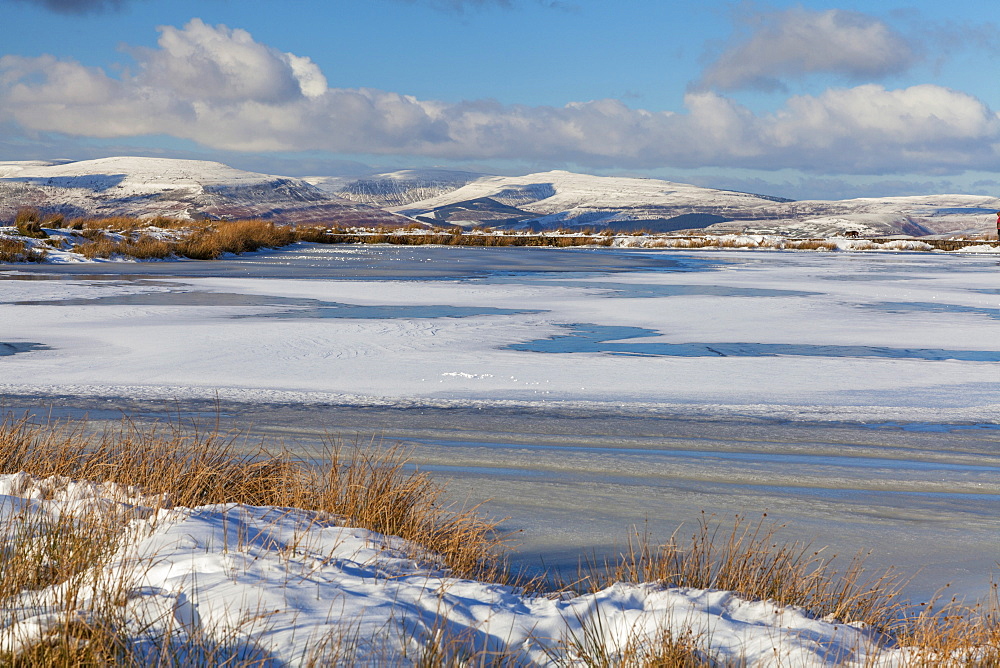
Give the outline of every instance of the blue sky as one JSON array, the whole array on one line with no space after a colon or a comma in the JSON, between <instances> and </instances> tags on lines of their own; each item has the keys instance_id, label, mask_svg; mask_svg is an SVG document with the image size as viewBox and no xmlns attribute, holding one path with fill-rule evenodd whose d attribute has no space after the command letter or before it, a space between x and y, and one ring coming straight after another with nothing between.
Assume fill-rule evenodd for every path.
<instances>
[{"instance_id":1,"label":"blue sky","mask_svg":"<svg viewBox=\"0 0 1000 668\"><path fill-rule=\"evenodd\" d=\"M647 176L802 198L958 192L996 194L1000 189L1000 86L995 68L1000 56L1000 9L994 0L912 1L902 4L861 2L673 2L638 0L285 0L0 0L0 20L7 28L0 51L0 159L87 158L126 154L215 159L243 168L296 175L329 174L426 166L508 173L553 169Z\"/></svg>"}]
</instances>

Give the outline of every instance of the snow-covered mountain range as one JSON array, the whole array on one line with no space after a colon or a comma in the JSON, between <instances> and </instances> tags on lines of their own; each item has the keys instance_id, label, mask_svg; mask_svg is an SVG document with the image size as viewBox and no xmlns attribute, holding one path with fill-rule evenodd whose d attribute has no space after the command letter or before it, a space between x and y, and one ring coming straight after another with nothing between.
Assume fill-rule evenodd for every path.
<instances>
[{"instance_id":1,"label":"snow-covered mountain range","mask_svg":"<svg viewBox=\"0 0 1000 668\"><path fill-rule=\"evenodd\" d=\"M838 235L853 230L865 235L985 233L994 229L996 211L1000 210L1000 198L968 195L938 195L857 199L837 201L793 201L770 196L707 188L653 179L591 176L561 171L554 171L515 177L484 176L450 192L388 208L419 220L456 224L538 229L588 227L627 230L675 231L698 228L714 232L749 232L821 237Z\"/></svg>"},{"instance_id":2,"label":"snow-covered mountain range","mask_svg":"<svg viewBox=\"0 0 1000 668\"><path fill-rule=\"evenodd\" d=\"M147 216L161 215L182 218L267 218L289 223L334 222L341 224L402 226L413 221L369 205L340 199L300 179L241 171L216 162L134 157L114 157L102 159L74 162L0 162L0 220L11 220L19 208L27 206L37 207L46 213L62 213L68 217Z\"/></svg>"},{"instance_id":3,"label":"snow-covered mountain range","mask_svg":"<svg viewBox=\"0 0 1000 668\"><path fill-rule=\"evenodd\" d=\"M517 176L499 176L439 169L404 170L355 178L316 176L303 179L246 172L215 162L150 158L120 157L76 162L0 162L0 220L11 220L19 207L30 206L71 216L107 216L111 215L238 218L261 217L283 222L395 227L418 222L438 226L488 226L501 229L609 228L616 231L645 230L663 232L694 230L777 234L802 237L830 237L854 231L866 236L982 234L992 232L1000 198L969 195L935 195L824 201L793 201L765 195L707 188L655 179L599 176L553 171Z\"/></svg>"}]
</instances>

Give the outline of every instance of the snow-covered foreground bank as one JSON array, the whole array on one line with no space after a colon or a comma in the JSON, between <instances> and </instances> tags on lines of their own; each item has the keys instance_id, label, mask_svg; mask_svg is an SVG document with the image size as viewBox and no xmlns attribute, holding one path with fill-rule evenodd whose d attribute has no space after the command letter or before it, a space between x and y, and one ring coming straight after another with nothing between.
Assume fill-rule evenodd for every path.
<instances>
[{"instance_id":1,"label":"snow-covered foreground bank","mask_svg":"<svg viewBox=\"0 0 1000 668\"><path fill-rule=\"evenodd\" d=\"M274 662L259 665L297 665L319 660L365 665L412 664L441 650L454 658L487 651L499 653L519 665L564 665L580 647L603 645L613 652L630 644L654 642L665 628L678 637L688 634L715 659L755 666L905 666L907 650L892 647L888 639L848 620L812 619L800 610L762 601L747 601L724 591L617 584L592 595L532 596L515 588L453 578L434 564L433 554L421 562L408 558L399 539L345 526L333 518L288 508L223 505L155 510L133 490L54 479L34 479L19 474L0 476L0 521L8 537L32 515L105 512L125 502L132 519L124 544L101 565L67 583L27 592L3 604L6 627L0 631L0 652L21 652L43 639L47 631L75 618L85 624L96 615L107 614L107 591L114 591L114 607L137 651L153 654L166 646L179 662L194 644L220 661L263 657Z\"/></svg>"}]
</instances>

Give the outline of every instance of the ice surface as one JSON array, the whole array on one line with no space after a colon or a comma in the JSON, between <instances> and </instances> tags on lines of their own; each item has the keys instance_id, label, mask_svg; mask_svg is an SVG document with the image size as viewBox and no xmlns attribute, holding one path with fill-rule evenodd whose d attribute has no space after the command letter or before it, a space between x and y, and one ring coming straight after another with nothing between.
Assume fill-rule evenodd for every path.
<instances>
[{"instance_id":1,"label":"ice surface","mask_svg":"<svg viewBox=\"0 0 1000 668\"><path fill-rule=\"evenodd\" d=\"M268 256L285 270L283 278L168 277L188 270L184 263L156 273L157 282L73 281L5 281L0 296L0 340L41 342L51 349L9 358L2 377L5 391L115 395L203 397L217 393L226 398L352 403L408 401L439 405L502 402L654 406L725 412L733 407L761 415L839 419L924 420L930 410L942 421L977 421L997 408L995 312L1000 278L990 261L971 257L840 257L796 254L730 255L711 264L671 262L693 256L646 251L643 260L664 259L663 271L649 261L627 271L575 273L492 272L489 266L460 262L489 256L429 248L420 252L431 272L449 268L467 276L422 281L419 268L376 281L381 266L393 271L399 255L388 249L355 252L371 265L369 278L312 279L306 265L295 279L296 251ZM569 325L594 333L599 343L562 356L537 351L547 339L557 344ZM339 249L328 256L335 265L344 253ZM477 377L442 376L457 370ZM315 263L325 248L308 256Z\"/></svg>"}]
</instances>

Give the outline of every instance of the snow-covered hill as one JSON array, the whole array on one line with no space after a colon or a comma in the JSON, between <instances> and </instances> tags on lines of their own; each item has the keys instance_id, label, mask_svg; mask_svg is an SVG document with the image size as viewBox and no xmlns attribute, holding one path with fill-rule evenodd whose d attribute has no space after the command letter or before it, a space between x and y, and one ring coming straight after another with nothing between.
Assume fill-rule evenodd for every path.
<instances>
[{"instance_id":1,"label":"snow-covered hill","mask_svg":"<svg viewBox=\"0 0 1000 668\"><path fill-rule=\"evenodd\" d=\"M993 231L994 213L1000 209L999 198L967 195L939 195L858 199L838 201L793 201L762 195L714 189L653 179L589 176L557 170L517 177L485 176L453 191L389 209L420 220L469 226L488 225L504 228L607 227L618 230L641 229L668 231L703 228L716 232L740 231L801 236L834 236L853 230L864 235L978 233Z\"/></svg>"},{"instance_id":2,"label":"snow-covered hill","mask_svg":"<svg viewBox=\"0 0 1000 668\"><path fill-rule=\"evenodd\" d=\"M48 163L36 161L20 162L0 162L0 220L11 220L20 207L35 206L47 213L62 213L68 216L150 216L161 215L184 218L270 218L285 223L321 222L346 225L406 225L412 221L370 206L337 198L300 179L246 172L216 162L136 157L114 157L89 161Z\"/></svg>"},{"instance_id":3,"label":"snow-covered hill","mask_svg":"<svg viewBox=\"0 0 1000 668\"><path fill-rule=\"evenodd\" d=\"M593 176L561 171L553 171L516 177L493 176L480 178L456 190L428 199L389 209L419 219L467 226L485 224L501 227L544 228L581 226L610 227L617 229L641 228L662 231L698 227L728 219L735 213L740 213L785 200L760 195L712 189L653 179Z\"/></svg>"}]
</instances>

